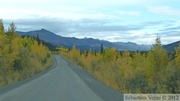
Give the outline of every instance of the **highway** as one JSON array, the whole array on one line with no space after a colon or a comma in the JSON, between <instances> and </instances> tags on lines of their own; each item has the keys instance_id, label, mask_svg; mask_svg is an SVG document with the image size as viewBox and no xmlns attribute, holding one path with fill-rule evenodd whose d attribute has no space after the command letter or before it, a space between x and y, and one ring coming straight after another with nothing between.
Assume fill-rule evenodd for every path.
<instances>
[{"instance_id":1,"label":"highway","mask_svg":"<svg viewBox=\"0 0 180 101\"><path fill-rule=\"evenodd\" d=\"M116 91L100 82L88 73L78 66L66 60L60 56L59 55L55 55L55 59L57 64L54 68L32 80L5 92L0 94L0 101L123 101L123 94L117 91Z\"/></svg>"}]
</instances>

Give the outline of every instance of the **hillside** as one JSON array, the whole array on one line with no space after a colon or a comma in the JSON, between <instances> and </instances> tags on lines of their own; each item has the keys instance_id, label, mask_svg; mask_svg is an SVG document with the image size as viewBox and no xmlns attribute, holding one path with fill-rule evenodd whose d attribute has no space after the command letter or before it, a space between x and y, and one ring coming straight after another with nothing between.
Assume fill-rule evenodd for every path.
<instances>
[{"instance_id":1,"label":"hillside","mask_svg":"<svg viewBox=\"0 0 180 101\"><path fill-rule=\"evenodd\" d=\"M178 47L180 41L176 41L178 42L170 43L172 44L163 45L163 49L164 48L168 51L170 52L175 51L175 48Z\"/></svg>"},{"instance_id":2,"label":"hillside","mask_svg":"<svg viewBox=\"0 0 180 101\"><path fill-rule=\"evenodd\" d=\"M103 44L104 48L111 47L116 48L118 50L127 50L134 51L138 50L141 51L145 51L149 50L150 46L148 45L139 45L135 43L127 42L128 43L122 42L111 42L104 40L95 39L91 38L86 38L80 39L73 37L66 37L60 36L54 33L44 29L40 29L42 30L38 30L26 32L17 31L20 35L24 35L37 37L37 33L40 39L50 43L57 46L62 46L70 48L72 48L73 44L75 44L77 49L86 50L93 49L91 50L96 50L96 51L100 50L100 45Z\"/></svg>"}]
</instances>

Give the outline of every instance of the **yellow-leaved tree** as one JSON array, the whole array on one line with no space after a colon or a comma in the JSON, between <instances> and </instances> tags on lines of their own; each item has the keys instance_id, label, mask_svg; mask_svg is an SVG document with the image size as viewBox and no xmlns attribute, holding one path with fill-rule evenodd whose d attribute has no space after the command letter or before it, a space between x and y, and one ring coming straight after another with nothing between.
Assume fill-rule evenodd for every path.
<instances>
[{"instance_id":1,"label":"yellow-leaved tree","mask_svg":"<svg viewBox=\"0 0 180 101\"><path fill-rule=\"evenodd\" d=\"M16 30L16 27L14 23L11 23L8 29L8 31L5 31L4 28L2 20L0 20L0 86L5 86L12 83L25 79L43 70L43 69L48 67L51 63L51 58L48 54L50 53L47 47L43 45L42 44L38 45L36 40L32 38L28 37L22 37L17 34L15 30Z\"/></svg>"},{"instance_id":2,"label":"yellow-leaved tree","mask_svg":"<svg viewBox=\"0 0 180 101\"><path fill-rule=\"evenodd\" d=\"M174 80L173 85L172 85L174 89L174 93L180 93L180 43L179 41L179 45L176 49L175 60L175 68L173 76L175 76L173 78Z\"/></svg>"},{"instance_id":3,"label":"yellow-leaved tree","mask_svg":"<svg viewBox=\"0 0 180 101\"><path fill-rule=\"evenodd\" d=\"M146 74L148 83L150 89L148 90L152 93L160 93L161 88L162 89L165 89L163 85L164 77L162 76L166 76L166 75L162 73L162 70L166 69L167 65L168 65L169 59L168 55L166 51L161 45L160 37L157 37L156 40L155 44L153 46L149 52L147 58L148 62L149 62L148 66L146 70Z\"/></svg>"}]
</instances>

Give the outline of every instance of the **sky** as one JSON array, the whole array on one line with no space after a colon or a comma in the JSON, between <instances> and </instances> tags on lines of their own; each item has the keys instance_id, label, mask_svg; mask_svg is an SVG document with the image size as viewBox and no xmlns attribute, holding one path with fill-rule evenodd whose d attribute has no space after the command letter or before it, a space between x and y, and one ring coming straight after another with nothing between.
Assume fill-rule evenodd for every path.
<instances>
[{"instance_id":1,"label":"sky","mask_svg":"<svg viewBox=\"0 0 180 101\"><path fill-rule=\"evenodd\" d=\"M16 26L18 31L23 31L23 32L35 30L46 29L59 35L67 37L88 38L93 38L103 40L107 40L113 42L134 42L138 44L154 44L157 36L160 36L162 44L167 44L178 41L180 40L180 0L0 0L0 19L2 19L5 27L7 29L10 23L14 22Z\"/></svg>"}]
</instances>

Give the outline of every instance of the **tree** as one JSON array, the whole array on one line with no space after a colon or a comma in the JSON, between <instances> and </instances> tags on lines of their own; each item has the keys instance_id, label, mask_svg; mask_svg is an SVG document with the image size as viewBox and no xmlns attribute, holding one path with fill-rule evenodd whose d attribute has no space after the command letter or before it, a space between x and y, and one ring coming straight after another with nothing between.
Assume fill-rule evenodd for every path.
<instances>
[{"instance_id":1,"label":"tree","mask_svg":"<svg viewBox=\"0 0 180 101\"><path fill-rule=\"evenodd\" d=\"M176 66L180 68L180 42L179 45L176 49L175 52L176 50L175 54L175 58Z\"/></svg>"},{"instance_id":2,"label":"tree","mask_svg":"<svg viewBox=\"0 0 180 101\"><path fill-rule=\"evenodd\" d=\"M3 22L4 21L0 20L0 50L2 50L5 43L6 38L4 30Z\"/></svg>"},{"instance_id":3,"label":"tree","mask_svg":"<svg viewBox=\"0 0 180 101\"><path fill-rule=\"evenodd\" d=\"M39 37L38 33L36 37L37 39L38 45L40 45L41 41L39 38Z\"/></svg>"},{"instance_id":4,"label":"tree","mask_svg":"<svg viewBox=\"0 0 180 101\"><path fill-rule=\"evenodd\" d=\"M48 48L41 44L40 42L40 45L38 45L37 41L32 38L28 37L22 37L17 35L15 31L16 30L16 26L12 22L10 25L7 32L4 31L4 28L2 20L0 20L0 86L4 86L8 84L10 84L17 81L22 80L35 74L46 68L50 65L51 58L48 57L49 52Z\"/></svg>"},{"instance_id":5,"label":"tree","mask_svg":"<svg viewBox=\"0 0 180 101\"><path fill-rule=\"evenodd\" d=\"M4 29L3 22L1 18L0 21L0 33L4 33L5 32Z\"/></svg>"},{"instance_id":6,"label":"tree","mask_svg":"<svg viewBox=\"0 0 180 101\"><path fill-rule=\"evenodd\" d=\"M6 33L9 39L9 43L11 43L11 40L16 37L17 37L17 35L15 31L16 29L16 27L14 23L11 23L9 26L8 31Z\"/></svg>"},{"instance_id":7,"label":"tree","mask_svg":"<svg viewBox=\"0 0 180 101\"><path fill-rule=\"evenodd\" d=\"M103 44L101 44L100 53L103 54L104 50Z\"/></svg>"},{"instance_id":8,"label":"tree","mask_svg":"<svg viewBox=\"0 0 180 101\"><path fill-rule=\"evenodd\" d=\"M174 86L173 84L174 90L174 92L179 93L180 93L180 42L179 45L176 49L175 60L175 70L173 75L174 77L173 76L174 82Z\"/></svg>"},{"instance_id":9,"label":"tree","mask_svg":"<svg viewBox=\"0 0 180 101\"><path fill-rule=\"evenodd\" d=\"M67 57L72 61L83 66L83 68L92 74L99 80L112 87L124 93L180 93L180 44L179 46L176 50L175 56L170 59L165 49L161 46L161 42L160 37L157 37L153 46L148 52L134 52L124 51L118 52L113 48L111 48L103 49L103 45L101 43L101 49L99 52L95 53L91 50L84 52L82 51L80 55L80 51L76 49L74 45L70 52L64 52L66 57Z\"/></svg>"},{"instance_id":10,"label":"tree","mask_svg":"<svg viewBox=\"0 0 180 101\"><path fill-rule=\"evenodd\" d=\"M74 44L72 49L71 50L69 54L70 56L73 60L74 61L78 61L78 60L80 56L80 51L76 49L76 45Z\"/></svg>"},{"instance_id":11,"label":"tree","mask_svg":"<svg viewBox=\"0 0 180 101\"><path fill-rule=\"evenodd\" d=\"M8 32L13 32L14 33L16 29L16 27L14 23L12 22L10 25L9 29L8 27Z\"/></svg>"},{"instance_id":12,"label":"tree","mask_svg":"<svg viewBox=\"0 0 180 101\"><path fill-rule=\"evenodd\" d=\"M149 62L150 60L151 67L157 70L161 69L166 67L169 60L168 56L166 51L161 45L160 37L157 37L156 40L156 42L151 49L148 54Z\"/></svg>"},{"instance_id":13,"label":"tree","mask_svg":"<svg viewBox=\"0 0 180 101\"><path fill-rule=\"evenodd\" d=\"M110 47L110 48L105 49L103 53L103 58L105 62L110 61L112 62L116 60L116 52L115 54L116 50L115 49Z\"/></svg>"},{"instance_id":14,"label":"tree","mask_svg":"<svg viewBox=\"0 0 180 101\"><path fill-rule=\"evenodd\" d=\"M149 63L147 66L148 66L145 72L146 72L146 73L148 84L150 88L150 92L153 93L160 93L160 91L159 90L161 85L163 85L163 83L164 79L162 75L166 76L161 71L165 69L166 69L167 65L169 61L169 58L166 51L161 45L160 37L157 37L155 43L151 49L148 53L147 59Z\"/></svg>"},{"instance_id":15,"label":"tree","mask_svg":"<svg viewBox=\"0 0 180 101\"><path fill-rule=\"evenodd\" d=\"M4 32L4 28L2 20L0 20L0 54L3 52L1 51L5 48L3 48L5 44L6 37Z\"/></svg>"}]
</instances>

